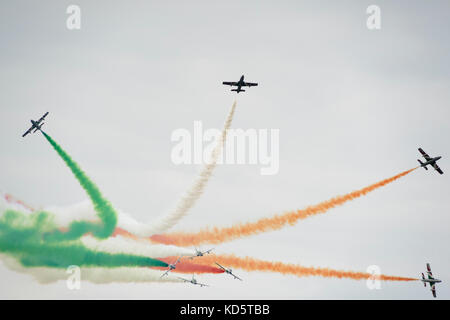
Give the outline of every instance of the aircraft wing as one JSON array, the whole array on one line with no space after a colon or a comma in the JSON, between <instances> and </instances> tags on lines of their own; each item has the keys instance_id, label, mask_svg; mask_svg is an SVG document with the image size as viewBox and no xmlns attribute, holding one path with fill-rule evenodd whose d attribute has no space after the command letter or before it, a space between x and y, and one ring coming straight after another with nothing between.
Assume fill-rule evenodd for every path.
<instances>
[{"instance_id":1,"label":"aircraft wing","mask_svg":"<svg viewBox=\"0 0 450 320\"><path fill-rule=\"evenodd\" d=\"M430 160L431 160L431 158L422 148L418 148L419 151L422 155L427 161Z\"/></svg>"},{"instance_id":2,"label":"aircraft wing","mask_svg":"<svg viewBox=\"0 0 450 320\"><path fill-rule=\"evenodd\" d=\"M244 86L253 87L251 86L256 86L259 84L257 83L244 82L243 85Z\"/></svg>"},{"instance_id":3,"label":"aircraft wing","mask_svg":"<svg viewBox=\"0 0 450 320\"><path fill-rule=\"evenodd\" d=\"M47 116L49 112L46 112L38 121L39 124L42 120L44 120L46 116Z\"/></svg>"},{"instance_id":4,"label":"aircraft wing","mask_svg":"<svg viewBox=\"0 0 450 320\"><path fill-rule=\"evenodd\" d=\"M191 282L191 281L180 277L176 277L179 279L184 281L185 282Z\"/></svg>"},{"instance_id":5,"label":"aircraft wing","mask_svg":"<svg viewBox=\"0 0 450 320\"><path fill-rule=\"evenodd\" d=\"M209 285L201 283L200 283L196 283L201 287L205 286L205 287Z\"/></svg>"},{"instance_id":6,"label":"aircraft wing","mask_svg":"<svg viewBox=\"0 0 450 320\"><path fill-rule=\"evenodd\" d=\"M437 164L438 163L435 163L431 166L433 166L435 170L441 174L443 174L443 171L441 169Z\"/></svg>"},{"instance_id":7,"label":"aircraft wing","mask_svg":"<svg viewBox=\"0 0 450 320\"><path fill-rule=\"evenodd\" d=\"M238 85L237 82L225 82L227 81L223 82L223 85L237 86Z\"/></svg>"},{"instance_id":8,"label":"aircraft wing","mask_svg":"<svg viewBox=\"0 0 450 320\"><path fill-rule=\"evenodd\" d=\"M170 270L171 269L167 270L162 274L160 278L164 277L165 275L169 275L168 274Z\"/></svg>"},{"instance_id":9,"label":"aircraft wing","mask_svg":"<svg viewBox=\"0 0 450 320\"><path fill-rule=\"evenodd\" d=\"M33 126L25 132L22 136L23 137L24 137L28 134L31 133L34 127Z\"/></svg>"},{"instance_id":10,"label":"aircraft wing","mask_svg":"<svg viewBox=\"0 0 450 320\"><path fill-rule=\"evenodd\" d=\"M432 274L431 267L429 263L427 263L427 271L428 279L434 279Z\"/></svg>"},{"instance_id":11,"label":"aircraft wing","mask_svg":"<svg viewBox=\"0 0 450 320\"><path fill-rule=\"evenodd\" d=\"M431 287L431 290L434 298L436 298L436 289L434 283Z\"/></svg>"},{"instance_id":12,"label":"aircraft wing","mask_svg":"<svg viewBox=\"0 0 450 320\"><path fill-rule=\"evenodd\" d=\"M208 254L212 252L214 248L210 248L212 249L209 249L203 252L200 251L202 255Z\"/></svg>"},{"instance_id":13,"label":"aircraft wing","mask_svg":"<svg viewBox=\"0 0 450 320\"><path fill-rule=\"evenodd\" d=\"M244 281L242 279L233 274L230 274L236 279L240 279L238 280Z\"/></svg>"},{"instance_id":14,"label":"aircraft wing","mask_svg":"<svg viewBox=\"0 0 450 320\"><path fill-rule=\"evenodd\" d=\"M214 263L217 265L222 269L226 271L226 268L225 268L218 263L216 262Z\"/></svg>"}]
</instances>

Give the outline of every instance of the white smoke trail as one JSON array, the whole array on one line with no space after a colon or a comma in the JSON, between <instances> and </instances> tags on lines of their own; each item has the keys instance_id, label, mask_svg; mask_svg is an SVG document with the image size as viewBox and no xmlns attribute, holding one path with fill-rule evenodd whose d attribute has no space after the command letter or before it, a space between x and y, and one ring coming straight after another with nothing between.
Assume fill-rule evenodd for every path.
<instances>
[{"instance_id":1,"label":"white smoke trail","mask_svg":"<svg viewBox=\"0 0 450 320\"><path fill-rule=\"evenodd\" d=\"M86 200L79 203L71 205L61 206L48 206L41 209L54 215L54 221L57 225L62 227L67 226L72 222L76 220L94 221L98 221L98 217L93 205L90 200ZM116 208L118 216L117 226L127 230L129 229L132 230L137 227L137 228L142 224L135 220L128 214L127 214L121 210Z\"/></svg>"},{"instance_id":2,"label":"white smoke trail","mask_svg":"<svg viewBox=\"0 0 450 320\"><path fill-rule=\"evenodd\" d=\"M220 137L216 145L211 154L209 161L205 165L192 186L182 197L178 202L174 210L165 215L148 225L144 224L128 225L123 228L135 235L143 237L151 236L152 234L163 233L172 227L180 221L195 204L205 190L206 185L210 178L216 165L226 140L228 129L230 128L233 118L236 106L236 100L232 106L230 111L227 117Z\"/></svg>"},{"instance_id":3,"label":"white smoke trail","mask_svg":"<svg viewBox=\"0 0 450 320\"><path fill-rule=\"evenodd\" d=\"M101 240L89 235L81 238L81 242L87 247L92 250L116 254L130 254L149 257L152 258L163 258L173 256L192 256L196 253L192 250L169 245L151 244L146 239L133 239L121 236L120 235L103 240Z\"/></svg>"},{"instance_id":4,"label":"white smoke trail","mask_svg":"<svg viewBox=\"0 0 450 320\"><path fill-rule=\"evenodd\" d=\"M125 267L110 268L90 267L80 267L80 275L81 281L86 281L98 284L114 283L153 282L181 282L183 281L169 274L161 279L161 270L153 270L149 268ZM33 276L39 283L46 284L62 280L67 280L72 275L66 269L42 267L23 267L16 259L0 253L0 260L2 260L5 266L14 271Z\"/></svg>"},{"instance_id":5,"label":"white smoke trail","mask_svg":"<svg viewBox=\"0 0 450 320\"><path fill-rule=\"evenodd\" d=\"M33 208L21 200L7 193L0 191L0 213L1 213L8 209L14 210L29 214L35 211L44 211L52 214L56 225L60 227L67 227L72 222L76 220L78 221L82 220L89 221L98 221L98 216L91 201L87 199L81 202L74 204L61 206L53 205L37 208ZM128 214L119 209L115 209L118 214L118 220L117 225L126 230L132 230L141 227L141 223L135 220Z\"/></svg>"},{"instance_id":6,"label":"white smoke trail","mask_svg":"<svg viewBox=\"0 0 450 320\"><path fill-rule=\"evenodd\" d=\"M97 214L91 201L89 200L85 200L81 202L76 204L63 206L59 206L53 205L42 208L43 211L50 213L54 216L54 221L58 226L63 227L68 225L75 220L95 221L99 220Z\"/></svg>"}]
</instances>

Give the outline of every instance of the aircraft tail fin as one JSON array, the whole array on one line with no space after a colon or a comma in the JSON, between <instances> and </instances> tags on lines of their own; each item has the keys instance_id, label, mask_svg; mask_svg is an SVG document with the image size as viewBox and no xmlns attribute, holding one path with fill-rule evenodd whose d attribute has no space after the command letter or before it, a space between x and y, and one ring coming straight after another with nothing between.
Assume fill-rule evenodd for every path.
<instances>
[{"instance_id":1,"label":"aircraft tail fin","mask_svg":"<svg viewBox=\"0 0 450 320\"><path fill-rule=\"evenodd\" d=\"M245 90L241 89L242 90L234 89L230 90L233 91L234 91L238 93L241 92L245 92Z\"/></svg>"},{"instance_id":2,"label":"aircraft tail fin","mask_svg":"<svg viewBox=\"0 0 450 320\"><path fill-rule=\"evenodd\" d=\"M417 159L421 166L426 170L428 170L428 169L425 165L424 167L424 163L419 159Z\"/></svg>"}]
</instances>

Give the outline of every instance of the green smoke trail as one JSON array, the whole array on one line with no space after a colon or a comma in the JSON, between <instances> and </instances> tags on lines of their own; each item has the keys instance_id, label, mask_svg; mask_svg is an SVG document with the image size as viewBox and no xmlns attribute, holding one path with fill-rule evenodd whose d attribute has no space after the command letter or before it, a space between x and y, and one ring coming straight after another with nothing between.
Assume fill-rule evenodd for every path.
<instances>
[{"instance_id":1,"label":"green smoke trail","mask_svg":"<svg viewBox=\"0 0 450 320\"><path fill-rule=\"evenodd\" d=\"M92 232L93 235L99 238L108 238L113 232L117 222L117 214L111 205L102 195L97 187L85 174L81 169L61 147L49 136L45 132L41 131L41 132L70 169L90 198L94 205L94 207L103 224L94 223L83 221L75 221L70 224L68 231L55 231L51 234L47 236L47 240L51 240L60 241L66 239L70 240L79 238L79 237L88 232Z\"/></svg>"},{"instance_id":2,"label":"green smoke trail","mask_svg":"<svg viewBox=\"0 0 450 320\"><path fill-rule=\"evenodd\" d=\"M99 238L108 238L114 230L117 222L117 214L111 205L102 195L96 186L62 148L50 137L46 133L42 132L45 137L65 162L89 196L100 219L100 223L85 221L74 221L69 225L68 230L61 230L54 222L54 216L46 212L36 212L29 215L13 210L0 211L0 251L14 257L25 267L42 267L65 268L71 265L101 267L168 267L167 263L156 259L132 254L114 254L93 250L85 247L79 239L83 234L90 233Z\"/></svg>"},{"instance_id":3,"label":"green smoke trail","mask_svg":"<svg viewBox=\"0 0 450 320\"><path fill-rule=\"evenodd\" d=\"M21 264L26 267L32 267L41 266L59 268L66 268L71 265L84 266L115 267L131 266L134 267L168 267L165 262L147 257L128 254L112 254L104 252L97 252L85 247L79 240L47 241L45 235L58 227L53 221L53 216L45 212L38 212L28 215L12 210L6 210L0 218L0 252L4 252L18 259Z\"/></svg>"}]
</instances>

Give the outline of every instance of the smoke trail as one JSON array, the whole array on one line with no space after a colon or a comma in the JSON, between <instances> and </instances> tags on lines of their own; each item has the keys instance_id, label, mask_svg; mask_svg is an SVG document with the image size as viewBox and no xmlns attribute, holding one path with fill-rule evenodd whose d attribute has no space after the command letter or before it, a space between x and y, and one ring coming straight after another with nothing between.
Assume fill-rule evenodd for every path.
<instances>
[{"instance_id":1,"label":"smoke trail","mask_svg":"<svg viewBox=\"0 0 450 320\"><path fill-rule=\"evenodd\" d=\"M190 273L188 274L197 273L195 274L202 273L210 273L215 274L224 272L223 270L214 265L207 265L203 263L200 264L196 263L196 258L192 260L188 260L185 258L180 260L176 267L172 272L183 273ZM163 261L167 263L174 263L178 259L177 255L172 257L158 258L158 259ZM153 268L155 269L166 270L161 268Z\"/></svg>"},{"instance_id":2,"label":"smoke trail","mask_svg":"<svg viewBox=\"0 0 450 320\"><path fill-rule=\"evenodd\" d=\"M174 276L170 275L161 278L161 271L147 268L123 267L111 268L89 267L81 267L81 281L86 281L98 284L113 283L126 283L141 282L145 283L152 282L183 282ZM62 280L66 281L70 276L65 269L61 268L35 267L24 267L14 259L5 255L0 255L0 257L6 267L17 272L32 275L39 283L46 284Z\"/></svg>"},{"instance_id":3,"label":"smoke trail","mask_svg":"<svg viewBox=\"0 0 450 320\"><path fill-rule=\"evenodd\" d=\"M53 219L55 224L61 227L68 227L73 220L80 220L95 221L96 217L96 212L92 202L88 200L83 201L75 204L62 206L52 205L44 207L41 211L53 213ZM0 212L10 209L22 212L29 213L36 211L36 209L31 206L7 193L0 192ZM118 209L116 209L117 215L117 225L124 226L123 228L116 227L112 236L123 234L130 238L139 239L124 229L125 228L133 230L135 225L141 224L135 220L129 215Z\"/></svg>"},{"instance_id":4,"label":"smoke trail","mask_svg":"<svg viewBox=\"0 0 450 320\"><path fill-rule=\"evenodd\" d=\"M3 252L15 258L25 267L36 267L40 266L58 268L66 268L71 265L105 267L122 267L126 266L141 267L167 267L165 262L147 257L131 254L115 254L99 251L95 251L85 247L80 241L46 241L46 235L57 227L53 224L51 215L44 212L38 212L27 215L13 210L6 210L0 217L0 252Z\"/></svg>"},{"instance_id":5,"label":"smoke trail","mask_svg":"<svg viewBox=\"0 0 450 320\"><path fill-rule=\"evenodd\" d=\"M249 257L240 258L234 255L207 255L209 256L198 257L197 263L202 264L211 265L217 262L226 267L238 268L247 271L252 271L273 272L280 273L285 275L290 274L300 277L317 276L328 278L344 278L356 280L369 279L373 279L374 275L368 273L336 270L328 268L324 268L306 267L294 264L287 264L280 262L273 262L256 259ZM413 281L418 279L413 278L393 276L383 275L376 276L378 280L389 281Z\"/></svg>"},{"instance_id":6,"label":"smoke trail","mask_svg":"<svg viewBox=\"0 0 450 320\"><path fill-rule=\"evenodd\" d=\"M44 207L41 211L52 213L55 224L61 227L67 227L75 220L81 220L94 221L96 218L96 212L92 201L86 200L75 204L62 206L52 205ZM134 230L137 225L141 225L141 223L137 221L128 214L116 208L117 216L117 226L111 236L126 235L126 237L130 238L139 239L126 230ZM7 193L0 192L0 213L8 209L29 213L36 211L36 209L22 201Z\"/></svg>"},{"instance_id":7,"label":"smoke trail","mask_svg":"<svg viewBox=\"0 0 450 320\"><path fill-rule=\"evenodd\" d=\"M94 207L91 201L87 200L75 204L62 206L57 206L53 205L44 207L42 211L50 212L54 215L55 223L61 226L67 226L74 220L80 220L95 221L96 217L96 212ZM125 232L124 228L125 229L130 230L135 230L136 226L140 227L141 223L137 221L128 214L122 211L118 208L115 208L115 212L117 213L117 226L114 231L113 236L121 232Z\"/></svg>"},{"instance_id":8,"label":"smoke trail","mask_svg":"<svg viewBox=\"0 0 450 320\"><path fill-rule=\"evenodd\" d=\"M95 210L102 222L102 224L80 221L75 221L71 223L68 231L63 233L58 231L55 231L51 238L57 241L68 238L75 239L88 232L92 232L96 237L103 238L109 237L113 232L117 222L117 215L110 203L104 198L97 187L85 174L81 169L59 145L49 136L45 132L41 131L41 132L70 169L90 198L94 205Z\"/></svg>"},{"instance_id":9,"label":"smoke trail","mask_svg":"<svg viewBox=\"0 0 450 320\"><path fill-rule=\"evenodd\" d=\"M176 232L165 235L155 235L150 237L151 240L156 242L181 246L190 246L204 244L216 244L247 236L253 235L269 231L280 229L288 224L293 226L298 220L326 212L330 209L367 194L400 178L408 174L418 168L413 168L364 188L320 203L300 210L293 211L267 218L263 218L255 222L241 223L228 227L218 228L220 227L206 228L195 233Z\"/></svg>"},{"instance_id":10,"label":"smoke trail","mask_svg":"<svg viewBox=\"0 0 450 320\"><path fill-rule=\"evenodd\" d=\"M118 226L114 232L113 236L106 239L98 239L90 235L86 235L80 238L81 243L86 247L92 250L110 253L124 253L150 257L153 258L166 257L179 256L192 256L196 253L191 249L168 245L154 244L150 244L147 239L136 237ZM67 206L47 206L42 211L52 213L52 221L60 228L68 225L74 220L95 220L95 211L91 201L87 200L76 204ZM25 212L29 214L36 210L19 199L17 199L8 193L0 193L0 212L4 212L8 209ZM217 268L194 264L186 266L187 264L183 263L182 271L201 273L206 272L213 273L217 272ZM121 221L133 219L119 210L118 210L118 225Z\"/></svg>"},{"instance_id":11,"label":"smoke trail","mask_svg":"<svg viewBox=\"0 0 450 320\"><path fill-rule=\"evenodd\" d=\"M167 261L170 263L177 259L172 257L185 256L177 266L177 272L186 273L219 273L223 271L214 266L208 266L196 264L186 257L194 255L193 250L168 245L150 245L146 239L138 238L133 239L119 235L113 238L101 240L89 235L84 235L78 242L71 241L70 244L77 243L82 245L91 251L112 254L122 254L134 256L142 256L154 258L163 262ZM136 268L118 267L113 269L122 269L131 272L131 276L126 277L122 275L120 271L108 271L112 268L87 267L83 267L83 280L87 271L90 276L89 281L99 283L117 281L157 281L161 274L158 270L157 277L153 276L146 277L141 279ZM31 227L34 221L43 221L41 225L47 225L46 229L51 230L57 227L48 220L56 218L46 213L34 213L41 218L32 218L31 214L23 215L10 209L16 208L16 201L12 201L12 198L6 197L0 199L1 200L7 200L7 204L0 201L0 212L6 211L2 218L19 229L21 224L23 230L24 225ZM22 269L32 269L27 273L32 273L41 282L46 282L46 279L58 279L58 274L61 274L61 279L67 279L67 274L63 271L53 271L62 268L35 267L27 265L27 268L21 265L17 267L14 259L13 265L9 268L20 271ZM16 246L18 241L12 240L0 218L0 250L10 254L11 252L2 247L7 240L14 242ZM58 256L56 264L63 266L69 258L61 257L61 252L52 250L53 254ZM61 210L62 213L76 216L80 211L71 209L80 209L78 205L70 207L68 211ZM20 235L13 238L21 238L21 242L28 241L27 237ZM27 255L28 250L18 249L23 256ZM74 259L70 258L70 263L75 264L80 264ZM1 257L7 260L12 260L4 253ZM61 247L65 250L69 247L65 244ZM86 265L85 261L81 261L81 265ZM42 229L41 234L46 234ZM34 242L38 242L37 236ZM157 270L163 267L156 267ZM11 263L5 263L9 266ZM117 280L111 276L118 278ZM97 278L93 277L95 274Z\"/></svg>"},{"instance_id":12,"label":"smoke trail","mask_svg":"<svg viewBox=\"0 0 450 320\"><path fill-rule=\"evenodd\" d=\"M193 185L179 201L174 210L166 215L161 217L155 222L148 225L138 224L129 226L133 228L126 228L134 234L142 237L149 236L156 233L164 232L180 221L195 204L204 191L207 183L209 180L216 165L226 140L227 132L231 125L236 107L236 100L232 106L230 111L226 119L220 138L212 152L210 159L199 174Z\"/></svg>"},{"instance_id":13,"label":"smoke trail","mask_svg":"<svg viewBox=\"0 0 450 320\"><path fill-rule=\"evenodd\" d=\"M145 239L132 239L122 236L111 237L104 240L100 240L88 235L82 237L80 240L83 245L92 250L115 254L120 253L130 254L155 258L164 261L166 261L160 258L176 256L190 256L194 255L194 251L190 249L173 246L169 245L151 244Z\"/></svg>"},{"instance_id":14,"label":"smoke trail","mask_svg":"<svg viewBox=\"0 0 450 320\"><path fill-rule=\"evenodd\" d=\"M80 220L91 221L93 222L98 220L96 210L95 212L94 206L90 200L87 199L83 201L75 204L61 206L57 205L44 206L42 210L46 212L51 212L54 216L55 222L58 226L63 227L67 227L75 220Z\"/></svg>"},{"instance_id":15,"label":"smoke trail","mask_svg":"<svg viewBox=\"0 0 450 320\"><path fill-rule=\"evenodd\" d=\"M19 210L24 210L28 212L33 212L35 209L31 206L20 200L11 195L12 194L4 193L0 192L1 195L0 198L4 199L12 209L13 206L19 208Z\"/></svg>"}]
</instances>

